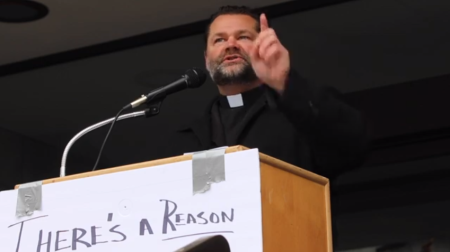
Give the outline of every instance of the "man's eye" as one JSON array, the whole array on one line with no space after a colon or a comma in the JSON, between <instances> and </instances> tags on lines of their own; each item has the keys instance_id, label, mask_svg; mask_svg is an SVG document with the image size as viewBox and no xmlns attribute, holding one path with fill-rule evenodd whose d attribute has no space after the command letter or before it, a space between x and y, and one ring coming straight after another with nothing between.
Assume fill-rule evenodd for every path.
<instances>
[{"instance_id":1,"label":"man's eye","mask_svg":"<svg viewBox=\"0 0 450 252\"><path fill-rule=\"evenodd\" d=\"M224 39L222 38L218 38L214 40L214 43L216 43L224 41Z\"/></svg>"},{"instance_id":2,"label":"man's eye","mask_svg":"<svg viewBox=\"0 0 450 252\"><path fill-rule=\"evenodd\" d=\"M247 36L240 36L239 39L251 39Z\"/></svg>"}]
</instances>

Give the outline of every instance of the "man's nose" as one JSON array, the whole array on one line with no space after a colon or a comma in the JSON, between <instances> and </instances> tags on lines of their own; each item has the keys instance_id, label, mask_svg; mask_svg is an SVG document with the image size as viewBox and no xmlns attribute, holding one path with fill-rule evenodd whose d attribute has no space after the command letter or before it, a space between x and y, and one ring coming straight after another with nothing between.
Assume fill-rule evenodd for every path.
<instances>
[{"instance_id":1,"label":"man's nose","mask_svg":"<svg viewBox=\"0 0 450 252\"><path fill-rule=\"evenodd\" d=\"M238 48L239 46L236 39L232 36L230 37L229 37L227 41L228 43L228 47L233 47Z\"/></svg>"}]
</instances>

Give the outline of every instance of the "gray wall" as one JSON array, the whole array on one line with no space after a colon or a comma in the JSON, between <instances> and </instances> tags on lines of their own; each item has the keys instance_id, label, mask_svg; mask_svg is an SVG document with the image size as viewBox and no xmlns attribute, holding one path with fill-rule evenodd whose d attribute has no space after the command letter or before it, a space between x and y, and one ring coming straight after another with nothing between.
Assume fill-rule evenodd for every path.
<instances>
[{"instance_id":1,"label":"gray wall","mask_svg":"<svg viewBox=\"0 0 450 252\"><path fill-rule=\"evenodd\" d=\"M58 173L58 153L57 149L51 146L34 140L25 136L0 128L0 189L3 190L12 189L16 183L20 183L31 182L31 180L39 180L56 176Z\"/></svg>"},{"instance_id":2,"label":"gray wall","mask_svg":"<svg viewBox=\"0 0 450 252\"><path fill-rule=\"evenodd\" d=\"M60 162L62 153L60 149L33 139L2 128L0 128L0 191L12 189L17 184L41 180L60 176L59 175ZM69 155L68 166L80 169L87 170L93 161L85 159L77 155Z\"/></svg>"}]
</instances>

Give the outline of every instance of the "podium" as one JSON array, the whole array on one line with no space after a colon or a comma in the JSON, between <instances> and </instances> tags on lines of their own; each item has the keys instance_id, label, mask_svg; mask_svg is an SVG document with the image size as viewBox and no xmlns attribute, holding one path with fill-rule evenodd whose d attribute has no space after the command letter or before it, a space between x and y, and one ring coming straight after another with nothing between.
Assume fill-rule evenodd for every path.
<instances>
[{"instance_id":1,"label":"podium","mask_svg":"<svg viewBox=\"0 0 450 252\"><path fill-rule=\"evenodd\" d=\"M330 207L329 180L321 176L258 152L259 159L260 185L260 199L261 211L262 247L264 252L288 252L293 251L332 252L331 214ZM43 187L53 183L85 180L90 178L118 173L128 173L138 169L173 164L191 160L193 155L186 155L100 170L57 178L42 180ZM47 240L47 233L42 231L39 235L39 246L45 246L47 241L53 245L55 237L53 232L52 240ZM226 155L251 150L243 146L236 146L225 149ZM141 236L144 229L145 234L150 232L150 226L145 226L143 230L141 220ZM90 207L86 202L84 206L79 206L79 210L73 210L74 213ZM64 194L61 190L58 195L58 199L63 200ZM106 224L96 226L93 231L101 226L106 230ZM67 231L67 227L60 226L60 230ZM82 235L74 231L73 237ZM43 192L43 203L47 197ZM150 249L147 251L161 251L156 249ZM116 231L116 240L120 237ZM182 215L179 219L187 217ZM104 220L100 220L106 222L106 214ZM69 242L67 246L74 243ZM44 247L41 251L46 251Z\"/></svg>"}]
</instances>

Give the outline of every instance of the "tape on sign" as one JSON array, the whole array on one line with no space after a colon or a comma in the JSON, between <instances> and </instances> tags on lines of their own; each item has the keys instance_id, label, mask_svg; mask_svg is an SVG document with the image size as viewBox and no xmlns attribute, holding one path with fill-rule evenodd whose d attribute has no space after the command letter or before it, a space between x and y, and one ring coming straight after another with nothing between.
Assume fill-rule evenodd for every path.
<instances>
[{"instance_id":1,"label":"tape on sign","mask_svg":"<svg viewBox=\"0 0 450 252\"><path fill-rule=\"evenodd\" d=\"M24 184L19 186L18 190L18 194L16 212L16 217L31 216L35 210L40 210L42 203L42 181L35 182Z\"/></svg>"},{"instance_id":2,"label":"tape on sign","mask_svg":"<svg viewBox=\"0 0 450 252\"><path fill-rule=\"evenodd\" d=\"M212 183L217 183L225 181L225 154L226 148L220 148L216 149L208 150L206 151L193 153L192 162L193 186L193 194L203 193L211 189L210 188Z\"/></svg>"}]
</instances>

